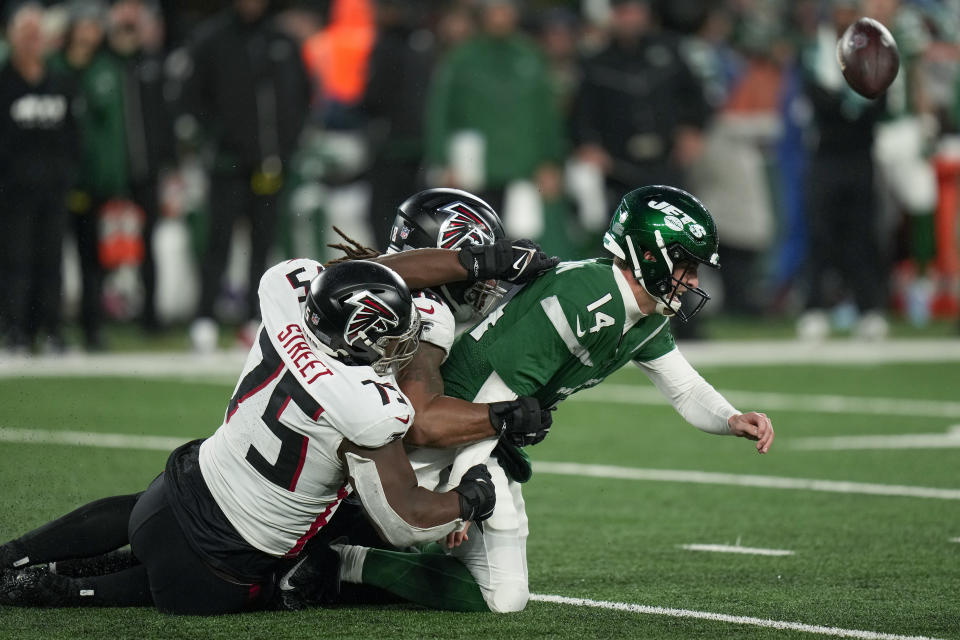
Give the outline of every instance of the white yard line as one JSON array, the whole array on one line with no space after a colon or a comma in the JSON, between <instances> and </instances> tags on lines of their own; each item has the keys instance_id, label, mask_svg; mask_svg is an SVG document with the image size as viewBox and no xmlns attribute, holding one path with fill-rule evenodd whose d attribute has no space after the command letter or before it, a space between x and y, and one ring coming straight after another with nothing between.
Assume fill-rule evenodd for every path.
<instances>
[{"instance_id":1,"label":"white yard line","mask_svg":"<svg viewBox=\"0 0 960 640\"><path fill-rule=\"evenodd\" d=\"M110 448L170 451L190 440L189 437L179 438L175 437L144 435L88 432L6 428L0 427L0 441L36 444L52 444Z\"/></svg>"},{"instance_id":2,"label":"white yard line","mask_svg":"<svg viewBox=\"0 0 960 640\"><path fill-rule=\"evenodd\" d=\"M950 539L951 542L960 543L960 537L956 537Z\"/></svg>"},{"instance_id":3,"label":"white yard line","mask_svg":"<svg viewBox=\"0 0 960 640\"><path fill-rule=\"evenodd\" d=\"M919 449L960 448L960 425L956 425L949 428L947 433L922 433L887 435L842 436L800 438L786 441L785 446L791 449L810 450L860 450L883 449Z\"/></svg>"},{"instance_id":4,"label":"white yard line","mask_svg":"<svg viewBox=\"0 0 960 640\"><path fill-rule=\"evenodd\" d=\"M771 476L736 474L700 471L638 468L558 462L535 461L533 466L535 473L540 473L603 478L753 487L758 488L802 490L852 494L960 500L960 489L951 489L901 485L894 485Z\"/></svg>"},{"instance_id":5,"label":"white yard line","mask_svg":"<svg viewBox=\"0 0 960 640\"><path fill-rule=\"evenodd\" d=\"M730 553L751 555L772 556L786 556L795 555L795 551L789 550L746 547L738 545L710 544L698 544L694 543L677 545L678 547L686 550L707 552Z\"/></svg>"},{"instance_id":6,"label":"white yard line","mask_svg":"<svg viewBox=\"0 0 960 640\"><path fill-rule=\"evenodd\" d=\"M537 473L586 477L753 487L758 488L803 490L854 494L960 500L960 489L951 489L824 480L683 470L638 468L559 462L536 461L533 468ZM98 447L170 451L192 438L147 435L9 428L0 428L0 441L39 444L53 444Z\"/></svg>"},{"instance_id":7,"label":"white yard line","mask_svg":"<svg viewBox=\"0 0 960 640\"><path fill-rule=\"evenodd\" d=\"M745 411L749 409L768 411L793 411L807 413L821 413L952 418L960 417L960 402L896 398L755 392L723 389L721 393L732 403ZM580 392L571 397L570 401L611 403L641 405L658 405L669 406L669 402L655 387L610 383L602 383L597 386Z\"/></svg>"},{"instance_id":8,"label":"white yard line","mask_svg":"<svg viewBox=\"0 0 960 640\"><path fill-rule=\"evenodd\" d=\"M871 364L899 362L960 362L960 340L948 338L935 339L893 339L878 343L844 339L837 339L815 344L794 340L752 340L679 342L680 349L688 360L698 366L804 365L808 364L827 365Z\"/></svg>"},{"instance_id":9,"label":"white yard line","mask_svg":"<svg viewBox=\"0 0 960 640\"><path fill-rule=\"evenodd\" d=\"M627 603L567 597L558 595L530 594L530 600L535 601L634 613L665 616L677 618L689 618L776 629L804 632L815 634L864 640L937 640L926 636L910 636L808 624L718 613L690 610L649 606Z\"/></svg>"}]
</instances>

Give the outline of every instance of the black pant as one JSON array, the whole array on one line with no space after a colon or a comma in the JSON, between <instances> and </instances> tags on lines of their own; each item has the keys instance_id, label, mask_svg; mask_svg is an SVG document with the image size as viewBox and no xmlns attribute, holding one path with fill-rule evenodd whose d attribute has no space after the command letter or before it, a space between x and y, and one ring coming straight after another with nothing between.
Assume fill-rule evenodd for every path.
<instances>
[{"instance_id":1,"label":"black pant","mask_svg":"<svg viewBox=\"0 0 960 640\"><path fill-rule=\"evenodd\" d=\"M66 224L65 192L57 188L13 189L7 191L0 216L3 225L0 260L5 264L1 271L5 281L0 305L8 330L8 341L12 346L29 345L39 333L59 339L61 331L62 246Z\"/></svg>"},{"instance_id":2,"label":"black pant","mask_svg":"<svg viewBox=\"0 0 960 640\"><path fill-rule=\"evenodd\" d=\"M389 234L401 203L420 189L422 184L419 163L388 162L383 161L375 164L370 171L371 196L370 203L369 222L376 243L374 248L384 252L389 244Z\"/></svg>"},{"instance_id":3,"label":"black pant","mask_svg":"<svg viewBox=\"0 0 960 640\"><path fill-rule=\"evenodd\" d=\"M214 573L190 546L168 502L164 485L164 476L160 475L150 486L137 502L132 511L129 522L129 538L132 552L145 568L154 605L162 612L181 614L210 615L239 612L259 601L260 585L239 584Z\"/></svg>"},{"instance_id":4,"label":"black pant","mask_svg":"<svg viewBox=\"0 0 960 640\"><path fill-rule=\"evenodd\" d=\"M853 296L859 311L877 310L885 304L888 274L880 248L878 212L875 205L873 160L869 154L844 156L814 157L809 169L809 197L807 211L809 230L808 270L809 286L806 308L820 308L831 306L837 300L830 300L825 285L825 276L832 271L839 275L844 286Z\"/></svg>"},{"instance_id":5,"label":"black pant","mask_svg":"<svg viewBox=\"0 0 960 640\"><path fill-rule=\"evenodd\" d=\"M141 232L144 248L143 262L140 267L140 275L144 291L144 304L141 316L141 324L148 329L155 329L158 325L155 303L156 291L156 263L154 255L153 241L154 233L159 216L159 198L158 187L156 179L151 179L144 182L131 184L130 189L131 200L140 207L144 215L143 225Z\"/></svg>"},{"instance_id":6,"label":"black pant","mask_svg":"<svg viewBox=\"0 0 960 640\"><path fill-rule=\"evenodd\" d=\"M104 271L99 255L100 210L105 202L96 199L91 201L85 210L70 212L71 225L76 241L79 260L82 289L80 321L87 346L95 346L98 341L102 322L102 294Z\"/></svg>"},{"instance_id":7,"label":"black pant","mask_svg":"<svg viewBox=\"0 0 960 640\"><path fill-rule=\"evenodd\" d=\"M279 217L277 194L269 195L257 195L252 192L249 174L234 175L212 174L209 204L210 216L206 251L202 259L201 276L201 295L197 313L198 317L213 317L215 303L220 292L235 222L242 217L249 218L251 239L246 313L248 319L258 317L258 282L266 266L268 253L273 244Z\"/></svg>"},{"instance_id":8,"label":"black pant","mask_svg":"<svg viewBox=\"0 0 960 640\"><path fill-rule=\"evenodd\" d=\"M101 499L83 506L14 540L33 564L57 561L58 572L73 583L73 598L62 605L87 606L156 606L160 611L181 614L210 615L235 612L259 606L270 598L273 584L246 585L214 573L188 543L169 505L162 474L142 493ZM129 543L133 557L111 552ZM78 596L82 589L88 595Z\"/></svg>"}]
</instances>

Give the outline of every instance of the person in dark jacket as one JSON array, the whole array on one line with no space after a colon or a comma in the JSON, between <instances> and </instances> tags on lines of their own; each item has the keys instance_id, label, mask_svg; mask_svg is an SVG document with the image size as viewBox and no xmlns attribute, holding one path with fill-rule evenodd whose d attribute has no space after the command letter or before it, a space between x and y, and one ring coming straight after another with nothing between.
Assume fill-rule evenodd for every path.
<instances>
[{"instance_id":1,"label":"person in dark jacket","mask_svg":"<svg viewBox=\"0 0 960 640\"><path fill-rule=\"evenodd\" d=\"M855 336L868 340L880 340L886 337L889 327L884 313L890 268L880 245L881 224L876 204L875 186L876 172L874 153L875 129L886 108L886 95L872 101L857 95L845 82L835 58L836 42L848 26L861 15L859 3L854 0L833 0L829 19L821 24L814 39L802 52L804 92L811 106L816 133L813 140L807 177L807 221L809 242L806 267L808 282L804 312L797 320L798 338L818 342L829 337L831 327L827 311L849 294L858 311L858 322L853 328ZM830 287L830 275L838 286Z\"/></svg>"},{"instance_id":2,"label":"person in dark jacket","mask_svg":"<svg viewBox=\"0 0 960 640\"><path fill-rule=\"evenodd\" d=\"M436 53L435 38L421 23L425 13L419 4L394 0L379 0L377 7L378 27L377 39L368 64L369 78L360 108L370 119L370 132L373 160L370 172L371 196L369 223L375 234L377 248L384 249L389 241L388 235L397 205L422 183L421 167L423 159L423 114L426 108L426 96Z\"/></svg>"},{"instance_id":3,"label":"person in dark jacket","mask_svg":"<svg viewBox=\"0 0 960 640\"><path fill-rule=\"evenodd\" d=\"M699 155L702 144L702 132L710 113L701 85L682 56L677 37L668 32L657 30L648 0L618 0L613 6L612 39L606 48L584 62L582 79L574 106L572 124L576 153L581 160L598 165L606 177L609 202L617 202L625 193L638 185L655 184L684 186L685 170Z\"/></svg>"},{"instance_id":4,"label":"person in dark jacket","mask_svg":"<svg viewBox=\"0 0 960 640\"><path fill-rule=\"evenodd\" d=\"M214 148L209 201L210 215L207 246L201 264L201 293L196 319L191 328L191 339L198 352L215 349L218 331L213 309L221 288L234 223L243 216L250 221L251 234L246 319L257 318L257 281L266 267L268 251L272 245L279 216L278 197L308 109L310 89L296 43L276 27L268 14L268 0L234 0L232 7L199 26L190 49L194 69L184 88L185 107L197 122L202 134Z\"/></svg>"},{"instance_id":5,"label":"person in dark jacket","mask_svg":"<svg viewBox=\"0 0 960 640\"><path fill-rule=\"evenodd\" d=\"M14 353L26 353L39 336L47 349L58 351L63 349L61 330L61 273L62 245L66 223L66 193L72 178L76 149L75 134L68 83L60 76L50 71L45 61L46 45L42 29L44 10L39 4L27 3L15 10L8 23L9 60L0 72L0 203L0 222L4 231L0 236L0 312L6 326L6 347Z\"/></svg>"}]
</instances>

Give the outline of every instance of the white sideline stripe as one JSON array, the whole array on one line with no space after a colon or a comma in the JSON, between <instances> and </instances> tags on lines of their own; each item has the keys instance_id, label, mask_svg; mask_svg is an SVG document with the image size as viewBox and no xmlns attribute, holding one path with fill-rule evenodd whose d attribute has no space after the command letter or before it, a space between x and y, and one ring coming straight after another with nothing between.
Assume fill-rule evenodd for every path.
<instances>
[{"instance_id":1,"label":"white sideline stripe","mask_svg":"<svg viewBox=\"0 0 960 640\"><path fill-rule=\"evenodd\" d=\"M777 629L804 632L838 637L855 638L862 640L938 640L927 636L908 636L870 631L840 628L743 616L682 609L667 608L626 603L531 593L529 599L535 601L629 612L642 614L666 616L677 618L690 618Z\"/></svg>"},{"instance_id":2,"label":"white sideline stripe","mask_svg":"<svg viewBox=\"0 0 960 640\"><path fill-rule=\"evenodd\" d=\"M171 451L188 441L191 438L183 438L160 436L72 431L61 431L30 429L0 428L0 441L36 444L56 444L95 447Z\"/></svg>"},{"instance_id":3,"label":"white sideline stripe","mask_svg":"<svg viewBox=\"0 0 960 640\"><path fill-rule=\"evenodd\" d=\"M804 490L837 493L960 500L960 489L933 488L929 487L824 480L757 475L747 475L700 471L638 468L572 463L534 461L533 468L536 473L542 473L603 478L755 487L760 488Z\"/></svg>"},{"instance_id":4,"label":"white sideline stripe","mask_svg":"<svg viewBox=\"0 0 960 640\"><path fill-rule=\"evenodd\" d=\"M735 545L709 544L683 544L677 546L685 550L698 551L743 554L769 556L786 556L795 555L795 551L789 550L773 549L746 547Z\"/></svg>"},{"instance_id":5,"label":"white sideline stripe","mask_svg":"<svg viewBox=\"0 0 960 640\"><path fill-rule=\"evenodd\" d=\"M950 539L951 542L960 543L960 537L956 537Z\"/></svg>"},{"instance_id":6,"label":"white sideline stripe","mask_svg":"<svg viewBox=\"0 0 960 640\"><path fill-rule=\"evenodd\" d=\"M833 365L911 362L960 362L960 341L948 339L894 339L885 341L880 345L839 339L828 341L814 349L808 343L792 340L764 340L680 342L681 352L695 366L713 366L734 367L764 365ZM0 352L0 378L80 376L84 377L133 376L152 378L174 378L188 376L227 376L227 384L234 382L242 367L246 356L246 350L230 350L207 355L198 355L187 352L132 352L97 354L74 352L52 356L10 356Z\"/></svg>"},{"instance_id":7,"label":"white sideline stripe","mask_svg":"<svg viewBox=\"0 0 960 640\"><path fill-rule=\"evenodd\" d=\"M919 400L906 398L860 397L826 395L771 393L731 390L719 390L730 402L744 411L752 409L767 411L773 410L823 413L936 417L941 418L960 418L960 402L948 401ZM605 383L570 396L570 400L577 401L648 405L669 405L669 401L654 387L622 384Z\"/></svg>"},{"instance_id":8,"label":"white sideline stripe","mask_svg":"<svg viewBox=\"0 0 960 640\"><path fill-rule=\"evenodd\" d=\"M537 461L533 468L538 473L620 479L742 486L762 488L808 490L839 493L960 500L960 489L950 489L823 480L682 470L632 468L603 465ZM191 438L177 437L89 432L7 428L0 427L0 441L39 444L57 444L96 447L171 451Z\"/></svg>"}]
</instances>

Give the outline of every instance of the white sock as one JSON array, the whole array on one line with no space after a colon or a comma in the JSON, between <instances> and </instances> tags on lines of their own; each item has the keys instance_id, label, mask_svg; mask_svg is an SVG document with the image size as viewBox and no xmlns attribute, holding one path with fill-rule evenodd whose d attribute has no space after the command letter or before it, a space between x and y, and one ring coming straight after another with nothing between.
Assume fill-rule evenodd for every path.
<instances>
[{"instance_id":1,"label":"white sock","mask_svg":"<svg viewBox=\"0 0 960 640\"><path fill-rule=\"evenodd\" d=\"M341 544L333 544L330 548L334 550L339 554L341 559L340 576L342 582L362 584L362 571L364 562L369 549L361 546Z\"/></svg>"}]
</instances>

